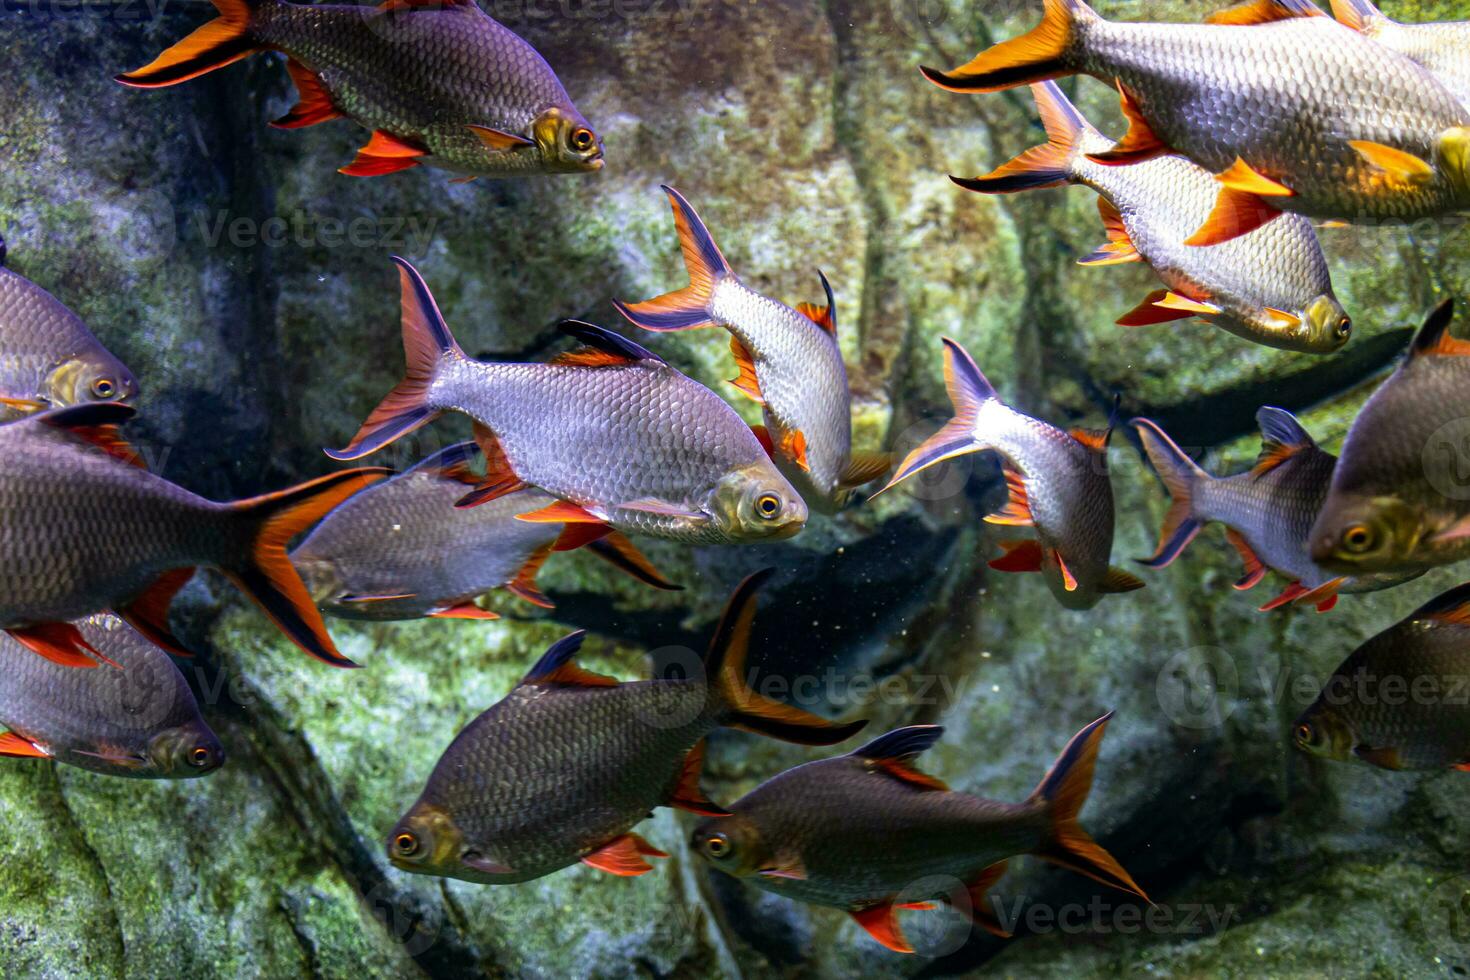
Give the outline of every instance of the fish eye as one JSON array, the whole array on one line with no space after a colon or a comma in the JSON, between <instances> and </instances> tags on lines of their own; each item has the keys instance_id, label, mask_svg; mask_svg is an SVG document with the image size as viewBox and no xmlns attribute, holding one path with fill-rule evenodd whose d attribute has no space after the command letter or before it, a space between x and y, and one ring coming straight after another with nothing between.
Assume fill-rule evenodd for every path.
<instances>
[{"instance_id":1,"label":"fish eye","mask_svg":"<svg viewBox=\"0 0 1470 980\"><path fill-rule=\"evenodd\" d=\"M1369 550L1373 545L1375 538L1372 528L1365 524L1359 523L1351 525L1343 532L1342 541L1344 547L1349 553L1360 554Z\"/></svg>"},{"instance_id":2,"label":"fish eye","mask_svg":"<svg viewBox=\"0 0 1470 980\"><path fill-rule=\"evenodd\" d=\"M762 519L771 520L779 516L781 509L781 500L776 494L768 493L760 496L756 502L756 512Z\"/></svg>"},{"instance_id":3,"label":"fish eye","mask_svg":"<svg viewBox=\"0 0 1470 980\"><path fill-rule=\"evenodd\" d=\"M409 832L401 832L393 838L393 846L395 853L402 857L413 857L418 851L420 846L417 837Z\"/></svg>"},{"instance_id":4,"label":"fish eye","mask_svg":"<svg viewBox=\"0 0 1470 980\"><path fill-rule=\"evenodd\" d=\"M117 385L111 378L105 377L99 377L92 382L91 387L92 394L97 398L103 400L107 400L113 398L117 392Z\"/></svg>"},{"instance_id":5,"label":"fish eye","mask_svg":"<svg viewBox=\"0 0 1470 980\"><path fill-rule=\"evenodd\" d=\"M188 758L189 762L193 767L202 769L207 767L213 762L213 754L208 747L200 746L193 749L190 753Z\"/></svg>"},{"instance_id":6,"label":"fish eye","mask_svg":"<svg viewBox=\"0 0 1470 980\"><path fill-rule=\"evenodd\" d=\"M1335 329L1335 333L1338 338L1345 339L1349 337L1351 332L1351 317L1344 316L1338 320Z\"/></svg>"},{"instance_id":7,"label":"fish eye","mask_svg":"<svg viewBox=\"0 0 1470 980\"><path fill-rule=\"evenodd\" d=\"M720 859L729 855L732 849L731 845L727 836L723 834L715 834L706 839L705 844L706 851L713 858Z\"/></svg>"},{"instance_id":8,"label":"fish eye","mask_svg":"<svg viewBox=\"0 0 1470 980\"><path fill-rule=\"evenodd\" d=\"M591 149L595 142L595 135L588 129L584 127L576 129L572 134L570 142L573 148L579 151L586 151Z\"/></svg>"},{"instance_id":9,"label":"fish eye","mask_svg":"<svg viewBox=\"0 0 1470 980\"><path fill-rule=\"evenodd\" d=\"M1312 745L1313 727L1305 722L1302 722L1292 734L1296 739L1298 745Z\"/></svg>"}]
</instances>

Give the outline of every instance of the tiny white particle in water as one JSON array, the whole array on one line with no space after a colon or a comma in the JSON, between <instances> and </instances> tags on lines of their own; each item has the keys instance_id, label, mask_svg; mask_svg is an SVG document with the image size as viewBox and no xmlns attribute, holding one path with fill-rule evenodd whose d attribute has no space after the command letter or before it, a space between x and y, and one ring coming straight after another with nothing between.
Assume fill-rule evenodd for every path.
<instances>
[{"instance_id":1,"label":"tiny white particle in water","mask_svg":"<svg viewBox=\"0 0 1470 980\"><path fill-rule=\"evenodd\" d=\"M982 659L989 659L993 656L990 651L986 650L981 652Z\"/></svg>"},{"instance_id":2,"label":"tiny white particle in water","mask_svg":"<svg viewBox=\"0 0 1470 980\"><path fill-rule=\"evenodd\" d=\"M392 524L392 530L396 532L401 530L402 526L399 524Z\"/></svg>"},{"instance_id":3,"label":"tiny white particle in water","mask_svg":"<svg viewBox=\"0 0 1470 980\"><path fill-rule=\"evenodd\" d=\"M992 685L991 691L997 694L1000 690L1000 687L997 685Z\"/></svg>"}]
</instances>

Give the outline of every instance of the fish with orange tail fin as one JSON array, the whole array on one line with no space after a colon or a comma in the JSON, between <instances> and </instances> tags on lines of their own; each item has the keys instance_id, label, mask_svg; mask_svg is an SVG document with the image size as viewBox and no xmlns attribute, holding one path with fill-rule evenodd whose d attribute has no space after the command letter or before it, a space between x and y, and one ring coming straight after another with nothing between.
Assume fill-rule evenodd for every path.
<instances>
[{"instance_id":1,"label":"fish with orange tail fin","mask_svg":"<svg viewBox=\"0 0 1470 980\"><path fill-rule=\"evenodd\" d=\"M1470 769L1470 706L1464 693L1470 689L1470 585L1461 585L1429 601L1402 621L1366 641L1349 655L1328 679L1319 697L1299 716L1292 730L1295 746L1309 754L1341 761L1355 760L1389 770Z\"/></svg>"},{"instance_id":2,"label":"fish with orange tail fin","mask_svg":"<svg viewBox=\"0 0 1470 980\"><path fill-rule=\"evenodd\" d=\"M1379 43L1403 54L1432 73L1464 104L1470 105L1470 21L1419 23L1400 23L1389 18L1369 0L1330 0L1334 17L1340 22Z\"/></svg>"},{"instance_id":3,"label":"fish with orange tail fin","mask_svg":"<svg viewBox=\"0 0 1470 980\"><path fill-rule=\"evenodd\" d=\"M1452 334L1453 300L1445 299L1429 314L1399 366L1367 399L1348 430L1328 493L1309 536L1311 559L1338 574L1417 571L1470 559L1470 493L1466 493L1464 451L1470 408L1470 342Z\"/></svg>"},{"instance_id":4,"label":"fish with orange tail fin","mask_svg":"<svg viewBox=\"0 0 1470 980\"><path fill-rule=\"evenodd\" d=\"M1411 580L1421 573L1373 573L1345 577L1313 563L1308 550L1310 530L1325 497L1338 459L1320 448L1290 412L1265 406L1256 413L1262 434L1262 451L1255 465L1247 472L1228 477L1214 477L1191 460L1153 421L1136 418L1132 423L1149 458L1171 496L1171 504L1161 529L1159 545L1153 557L1140 562L1150 568L1164 568L1173 562L1207 523L1220 522L1245 567L1235 589L1251 589L1272 570L1290 581L1285 590L1260 608L1267 611L1295 603L1312 605L1324 613L1335 605L1338 595L1382 590Z\"/></svg>"},{"instance_id":5,"label":"fish with orange tail fin","mask_svg":"<svg viewBox=\"0 0 1470 980\"><path fill-rule=\"evenodd\" d=\"M102 403L56 410L0 426L0 512L4 512L6 533L0 536L0 629L35 652L69 666L95 666L97 652L71 622L110 608L151 639L172 650L179 647L167 630L168 603L196 565L212 566L223 572L305 652L334 666L355 666L338 652L285 550L291 540L352 494L389 473L374 467L341 471L280 492L231 503L211 502L146 471L114 428L134 414L126 405Z\"/></svg>"},{"instance_id":6,"label":"fish with orange tail fin","mask_svg":"<svg viewBox=\"0 0 1470 980\"><path fill-rule=\"evenodd\" d=\"M423 165L453 171L468 178L592 172L604 166L602 141L576 108L551 67L527 42L484 13L472 0L387 0L379 6L288 3L283 0L214 0L219 16L172 46L147 65L116 77L120 83L139 88L159 88L182 83L262 51L283 51L300 100L292 111L272 124L289 130L347 117L370 131L372 136L342 174L373 177Z\"/></svg>"},{"instance_id":7,"label":"fish with orange tail fin","mask_svg":"<svg viewBox=\"0 0 1470 980\"><path fill-rule=\"evenodd\" d=\"M623 682L579 668L574 658L585 636L579 631L554 644L508 696L482 714L457 736L435 768L421 796L387 838L387 853L394 866L409 872L487 883L514 883L538 878L580 862L614 875L637 876L653 868L644 858L668 856L632 831L656 806L670 806L708 815L726 812L706 798L699 785L706 736L718 727L731 727L803 745L832 745L854 735L866 722L837 723L757 694L746 685L746 658L757 589L771 575L768 569L742 581L727 604L705 658L703 676Z\"/></svg>"},{"instance_id":8,"label":"fish with orange tail fin","mask_svg":"<svg viewBox=\"0 0 1470 980\"><path fill-rule=\"evenodd\" d=\"M1145 893L1124 868L1081 827L1078 817L1091 788L1096 758L1111 711L1075 734L1035 791L1023 803L1004 803L950 790L944 782L917 769L914 760L944 733L938 725L913 726L892 731L849 754L802 765L772 778L731 806L731 814L704 820L693 833L692 846L715 868L787 898L846 911L877 941L895 952L914 953L898 923L897 910L926 907L909 892L914 883L927 878L957 879L969 887L968 911L977 926L1008 937L986 893L1004 873L1009 858L1028 853L1149 901Z\"/></svg>"},{"instance_id":9,"label":"fish with orange tail fin","mask_svg":"<svg viewBox=\"0 0 1470 980\"><path fill-rule=\"evenodd\" d=\"M814 508L830 513L842 509L856 488L886 475L892 464L887 454L851 452L851 399L843 356L838 343L835 301L826 277L819 273L826 298L826 306L803 304L794 308L764 296L742 282L728 264L699 215L677 189L663 186L671 204L690 281L688 287L645 302L614 304L633 324L652 331L675 331L719 326L728 330L740 375L730 383L763 406L765 422L781 469Z\"/></svg>"},{"instance_id":10,"label":"fish with orange tail fin","mask_svg":"<svg viewBox=\"0 0 1470 980\"><path fill-rule=\"evenodd\" d=\"M996 45L955 71L922 70L933 83L956 92L989 92L1082 72L1119 88L1130 130L1111 150L1090 154L1094 161L1123 165L1178 152L1216 176L1221 188L1213 212L1185 244L1214 245L1244 234L1288 212L1326 220L1414 219L1470 209L1470 111L1431 73L1406 57L1334 21L1307 0L1254 0L1214 15L1207 24L1117 23L1102 19L1082 0L1045 0L1042 24L1025 35Z\"/></svg>"},{"instance_id":11,"label":"fish with orange tail fin","mask_svg":"<svg viewBox=\"0 0 1470 980\"><path fill-rule=\"evenodd\" d=\"M408 363L408 377L384 399L345 449L327 453L336 459L360 459L451 410L471 415L486 462L486 478L460 501L471 507L532 485L559 499L551 505L518 516L523 521L578 525L582 540L594 540L615 529L696 543L723 544L785 538L800 532L809 514L803 499L777 469L750 428L719 396L674 369L652 352L602 327L568 320L561 329L585 344L544 364L482 362L467 357L454 340L421 276L407 261L396 257L402 289L403 337Z\"/></svg>"},{"instance_id":12,"label":"fish with orange tail fin","mask_svg":"<svg viewBox=\"0 0 1470 980\"><path fill-rule=\"evenodd\" d=\"M962 187L989 195L1080 183L1095 190L1108 241L1079 262L1083 265L1110 265L1141 261L1148 264L1166 285L1117 321L1124 326L1140 326L1197 317L1243 339L1279 349L1324 354L1339 350L1350 339L1351 321L1334 295L1325 258L1309 219L1291 214L1232 240L1203 248L1183 244L1209 215L1220 188L1213 176L1181 156L1159 156L1125 168L1091 161L1086 154L1106 151L1113 142L1090 125L1052 81L1031 86L1049 140L980 178L950 178Z\"/></svg>"},{"instance_id":13,"label":"fish with orange tail fin","mask_svg":"<svg viewBox=\"0 0 1470 980\"><path fill-rule=\"evenodd\" d=\"M112 614L99 614L73 624L84 638L121 669L73 670L37 657L0 633L0 725L9 730L0 736L0 757L45 758L105 775L145 779L189 779L206 775L224 765L225 753L219 740L200 715L199 706L182 674L166 653Z\"/></svg>"},{"instance_id":14,"label":"fish with orange tail fin","mask_svg":"<svg viewBox=\"0 0 1470 980\"><path fill-rule=\"evenodd\" d=\"M1068 609L1089 609L1106 594L1132 591L1145 585L1134 575L1109 565L1114 529L1114 500L1106 465L1109 431L1063 430L1006 406L967 352L957 342L944 337L945 382L956 416L905 458L883 492L942 460L991 449L1001 455L1010 499L1002 511L984 518L988 523L1033 528L1035 538L1003 542L1006 554L989 564L999 571L1040 572L1058 601Z\"/></svg>"},{"instance_id":15,"label":"fish with orange tail fin","mask_svg":"<svg viewBox=\"0 0 1470 980\"><path fill-rule=\"evenodd\" d=\"M414 619L423 617L492 619L496 615L478 607L474 599L500 587L524 600L549 609L553 605L536 584L537 573L557 547L567 525L521 522L515 516L553 505L555 498L535 490L521 490L472 508L458 508L454 504L481 481L472 465L482 454L473 442L448 447L403 473L355 495L331 512L292 552L291 559L323 611L339 618L375 621ZM656 589L676 590L624 536L613 533L586 545L589 551Z\"/></svg>"}]
</instances>

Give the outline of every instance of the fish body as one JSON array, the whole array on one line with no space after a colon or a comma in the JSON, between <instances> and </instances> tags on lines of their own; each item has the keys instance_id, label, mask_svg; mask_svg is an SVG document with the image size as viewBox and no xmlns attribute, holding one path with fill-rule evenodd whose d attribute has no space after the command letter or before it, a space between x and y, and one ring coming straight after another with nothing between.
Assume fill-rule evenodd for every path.
<instances>
[{"instance_id":1,"label":"fish body","mask_svg":"<svg viewBox=\"0 0 1470 980\"><path fill-rule=\"evenodd\" d=\"M843 507L855 487L877 478L887 470L887 455L851 453L851 401L845 365L837 339L835 301L825 276L821 277L828 304L822 307L804 303L795 309L758 292L740 280L722 254L698 214L677 190L664 186L673 210L691 285L644 303L614 303L633 324L654 331L673 331L718 326L728 330L740 374L730 383L761 405L773 448L782 469L812 506L830 514Z\"/></svg>"},{"instance_id":2,"label":"fish body","mask_svg":"<svg viewBox=\"0 0 1470 980\"><path fill-rule=\"evenodd\" d=\"M131 372L99 342L78 316L41 287L8 268L0 267L0 399L35 403L35 408L58 408L98 401L128 402L138 394L138 385Z\"/></svg>"},{"instance_id":3,"label":"fish body","mask_svg":"<svg viewBox=\"0 0 1470 980\"><path fill-rule=\"evenodd\" d=\"M37 657L19 643L0 633L0 724L10 731L0 737L0 756L47 758L102 774L134 778L183 779L206 775L223 765L226 756L218 739L201 717L198 706L185 680L167 654L112 614L100 614L75 623L85 639L119 667L79 671Z\"/></svg>"},{"instance_id":4,"label":"fish body","mask_svg":"<svg viewBox=\"0 0 1470 980\"><path fill-rule=\"evenodd\" d=\"M1034 528L1035 540L1004 542L1007 554L990 565L1000 571L1040 571L1059 602L1070 609L1091 609L1104 594L1131 591L1144 585L1135 576L1109 565L1114 529L1114 502L1106 464L1107 433L1063 430L1006 406L962 346L945 337L945 379L956 416L904 459L885 491L942 459L992 449L1002 456L1010 498L1004 510L985 519L992 524Z\"/></svg>"},{"instance_id":5,"label":"fish body","mask_svg":"<svg viewBox=\"0 0 1470 980\"><path fill-rule=\"evenodd\" d=\"M1221 186L1213 175L1182 156L1165 155L1120 168L1093 161L1087 154L1106 152L1114 143L1085 120L1053 81L1031 86L1050 142L1030 150L984 177L954 180L963 187L985 193L1006 193L1067 183L1084 185L1096 191L1109 242L1080 261L1086 266L1142 261L1151 267L1168 289L1157 291L1118 323L1136 326L1197 316L1240 338L1274 348L1310 353L1332 353L1348 341L1352 323L1333 293L1327 264L1310 220L1298 215L1286 215L1250 232L1212 246L1191 246L1184 243L1210 216Z\"/></svg>"},{"instance_id":6,"label":"fish body","mask_svg":"<svg viewBox=\"0 0 1470 980\"><path fill-rule=\"evenodd\" d=\"M716 868L788 898L847 911L882 944L900 952L912 952L898 927L894 909L914 907L929 894L913 894L914 886L925 879L957 880L968 887L971 915L979 925L1004 935L984 893L1004 872L1007 859L1029 853L1146 898L1129 874L1082 829L1076 818L1089 792L1097 751L1109 714L1075 735L1038 788L1021 804L998 802L955 791L914 767L913 759L943 734L938 725L896 729L850 754L798 766L767 781L732 806L730 815L706 820L693 832L693 847Z\"/></svg>"},{"instance_id":7,"label":"fish body","mask_svg":"<svg viewBox=\"0 0 1470 980\"><path fill-rule=\"evenodd\" d=\"M803 527L808 511L800 495L776 469L752 431L723 400L644 349L598 327L575 323L565 328L589 345L546 364L481 362L466 357L452 338L421 277L407 262L397 258L404 292L404 335L409 364L408 378L375 409L346 450L330 454L339 459L360 458L449 410L470 415L477 423L476 436L488 460L484 491L471 499L481 501L530 485L553 495L563 503L525 518L557 523L577 522L695 543L727 543L788 537Z\"/></svg>"},{"instance_id":8,"label":"fish body","mask_svg":"<svg viewBox=\"0 0 1470 980\"><path fill-rule=\"evenodd\" d=\"M1298 719L1292 733L1297 746L1308 753L1338 760L1357 760L1388 769L1470 769L1470 610L1470 586L1462 585L1430 601L1404 620L1360 645L1335 671L1316 700Z\"/></svg>"},{"instance_id":9,"label":"fish body","mask_svg":"<svg viewBox=\"0 0 1470 980\"><path fill-rule=\"evenodd\" d=\"M449 447L404 473L353 496L327 515L292 553L292 560L323 612L345 619L377 621L405 620L433 616L453 618L495 618L474 605L475 598L502 587L534 604L551 607L535 583L537 572L559 543L565 525L519 521L517 515L551 506L556 499L537 490L521 490L468 509L454 506L479 481L469 464L481 454L472 442ZM595 552L656 587L672 589L626 540L611 536L590 544Z\"/></svg>"},{"instance_id":10,"label":"fish body","mask_svg":"<svg viewBox=\"0 0 1470 980\"><path fill-rule=\"evenodd\" d=\"M651 870L643 856L666 856L630 831L657 806L668 805L708 814L726 812L703 797L698 785L705 735L724 724L805 744L832 744L849 736L863 725L835 723L759 696L744 686L744 663L756 587L769 573L760 573L741 583L718 625L702 677L622 683L582 670L572 660L584 634L575 633L553 646L516 689L463 730L437 764L421 796L387 840L389 858L402 870L487 883L528 881L579 862L619 875L636 875Z\"/></svg>"},{"instance_id":11,"label":"fish body","mask_svg":"<svg viewBox=\"0 0 1470 980\"><path fill-rule=\"evenodd\" d=\"M1173 562L1205 524L1221 522L1246 567L1237 589L1253 588L1269 569L1291 581L1281 594L1261 608L1266 611L1294 602L1310 602L1324 612L1335 605L1338 594L1377 591L1416 578L1419 572L1373 573L1343 576L1313 562L1309 549L1311 528L1327 495L1338 458L1320 449L1291 413L1265 406L1257 414L1263 441L1262 453L1252 470L1227 477L1214 477L1190 460L1159 427L1145 418L1134 422L1145 450L1171 495L1172 505L1163 523L1158 550L1144 565L1159 569Z\"/></svg>"},{"instance_id":12,"label":"fish body","mask_svg":"<svg viewBox=\"0 0 1470 980\"><path fill-rule=\"evenodd\" d=\"M1470 205L1470 112L1430 73L1409 58L1331 20L1306 0L1262 0L1234 8L1211 24L1114 23L1099 18L1082 0L1047 0L1043 24L1029 34L994 47L953 73L925 70L932 81L955 91L990 91L1075 73L1090 74L1121 89L1132 129L1112 151L1095 157L1122 164L1169 152L1181 153L1222 180L1222 195L1212 219L1189 239L1190 244L1211 244L1248 231L1284 211L1330 220L1411 219L1457 211Z\"/></svg>"},{"instance_id":13,"label":"fish body","mask_svg":"<svg viewBox=\"0 0 1470 980\"><path fill-rule=\"evenodd\" d=\"M1332 0L1331 7L1337 20L1381 44L1406 56L1432 73L1465 105L1470 105L1470 21L1411 24L1397 22L1386 16L1368 0Z\"/></svg>"},{"instance_id":14,"label":"fish body","mask_svg":"<svg viewBox=\"0 0 1470 980\"><path fill-rule=\"evenodd\" d=\"M295 129L345 115L375 134L344 173L369 177L423 164L471 176L497 177L595 171L603 165L602 142L573 104L553 70L529 44L467 0L449 0L443 3L391 2L379 7L293 4L277 0L217 0L220 17L164 52L151 64L117 78L135 87L162 87L185 81L261 50L284 51L299 94L299 104L275 125Z\"/></svg>"},{"instance_id":15,"label":"fish body","mask_svg":"<svg viewBox=\"0 0 1470 980\"><path fill-rule=\"evenodd\" d=\"M1422 570L1470 558L1470 497L1464 473L1465 419L1470 416L1470 344L1449 334L1454 305L1448 299L1431 313L1396 370L1366 401L1348 431L1328 494L1310 534L1312 560L1334 571L1354 573Z\"/></svg>"},{"instance_id":16,"label":"fish body","mask_svg":"<svg viewBox=\"0 0 1470 980\"><path fill-rule=\"evenodd\" d=\"M171 643L166 624L168 603L195 565L210 565L225 571L306 653L345 666L286 556L284 544L346 497L382 474L374 470L343 471L277 494L234 503L216 504L146 471L112 428L133 414L126 406L103 403L57 410L0 426L0 511L5 514L4 534L0 534L0 629L46 656L80 652L75 643L52 643L58 634L75 637L65 624L112 608L156 642Z\"/></svg>"}]
</instances>

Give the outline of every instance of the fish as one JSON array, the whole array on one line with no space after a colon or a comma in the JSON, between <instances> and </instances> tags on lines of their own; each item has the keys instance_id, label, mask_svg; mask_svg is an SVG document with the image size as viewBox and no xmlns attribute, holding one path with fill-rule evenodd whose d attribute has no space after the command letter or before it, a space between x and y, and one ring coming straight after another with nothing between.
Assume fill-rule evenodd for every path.
<instances>
[{"instance_id":1,"label":"fish","mask_svg":"<svg viewBox=\"0 0 1470 980\"><path fill-rule=\"evenodd\" d=\"M1198 317L1242 339L1270 347L1304 353L1329 354L1343 347L1351 336L1351 319L1334 294L1326 261L1310 220L1293 213L1217 246L1193 247L1183 243L1210 214L1220 187L1213 175L1181 156L1159 156L1123 168L1094 163L1087 154L1105 152L1114 142L1094 128L1067 99L1054 81L1031 86L1049 142L1029 150L983 177L951 179L961 187L989 195L1077 183L1094 189L1108 241L1079 261L1084 266L1145 262L1167 287L1156 291L1116 322L1125 326L1139 326Z\"/></svg>"},{"instance_id":2,"label":"fish","mask_svg":"<svg viewBox=\"0 0 1470 980\"><path fill-rule=\"evenodd\" d=\"M171 598L200 564L221 569L304 652L335 666L355 666L337 651L315 607L287 557L286 544L346 498L388 472L370 468L340 471L276 493L230 503L209 501L149 472L115 428L134 414L132 407L114 403L96 403L49 411L0 426L0 510L5 516L5 533L0 535L0 629L33 651L66 666L93 667L106 655L88 642L72 621L110 609L164 649L187 654L166 627Z\"/></svg>"},{"instance_id":3,"label":"fish","mask_svg":"<svg viewBox=\"0 0 1470 980\"><path fill-rule=\"evenodd\" d=\"M1331 0L1331 8L1334 16L1339 22L1404 55L1434 74L1463 104L1470 105L1470 21L1442 22L1416 24L1400 23L1389 18L1369 0Z\"/></svg>"},{"instance_id":4,"label":"fish","mask_svg":"<svg viewBox=\"0 0 1470 980\"><path fill-rule=\"evenodd\" d=\"M407 261L394 256L401 280L403 337L408 365L407 376L371 414L345 449L327 452L334 460L360 459L452 410L475 420L475 438L487 459L485 480L460 501L469 507L532 485L559 499L551 506L516 516L525 521L582 525L581 534L591 540L612 530L703 544L724 544L787 538L801 531L809 515L804 501L771 461L755 434L717 394L683 375L647 349L596 325L567 320L561 330L584 344L544 364L482 362L467 357L452 336L422 277Z\"/></svg>"},{"instance_id":5,"label":"fish","mask_svg":"<svg viewBox=\"0 0 1470 980\"><path fill-rule=\"evenodd\" d=\"M762 406L766 429L783 473L801 490L809 505L830 515L845 506L856 488L887 474L892 465L888 453L853 453L851 446L851 398L844 361L837 337L836 304L829 281L818 271L827 305L802 304L792 308L749 287L734 273L703 221L684 196L672 187L662 186L671 204L690 284L684 288L641 303L613 302L619 311L636 326L657 332L723 327L731 334L730 347L740 373L730 384Z\"/></svg>"},{"instance_id":6,"label":"fish","mask_svg":"<svg viewBox=\"0 0 1470 980\"><path fill-rule=\"evenodd\" d=\"M945 383L955 414L938 432L909 453L880 494L938 462L964 454L994 449L1002 458L1009 498L1003 510L984 518L988 523L1034 529L1035 539L1002 541L1005 554L988 565L1003 572L1041 572L1055 597L1067 609L1082 610L1094 607L1103 595L1132 591L1145 586L1135 575L1109 564L1114 528L1114 502L1105 460L1110 430L1063 430L1006 406L962 345L943 337Z\"/></svg>"},{"instance_id":7,"label":"fish","mask_svg":"<svg viewBox=\"0 0 1470 980\"><path fill-rule=\"evenodd\" d=\"M1470 208L1470 111L1433 75L1403 55L1333 21L1308 0L1254 0L1214 15L1208 24L1115 23L1102 19L1082 0L1046 0L1043 22L1029 34L998 44L952 72L923 68L928 79L951 91L994 91L1083 72L1118 87L1130 129L1110 151L1089 155L1093 161L1123 165L1178 152L1216 176L1222 186L1213 212L1185 244L1212 245L1242 235L1288 211L1324 221L1414 220Z\"/></svg>"},{"instance_id":8,"label":"fish","mask_svg":"<svg viewBox=\"0 0 1470 980\"><path fill-rule=\"evenodd\" d=\"M1347 574L1423 570L1470 558L1470 496L1463 471L1466 440L1470 430L1470 342L1452 336L1453 299L1445 299L1429 314L1399 366L1367 399L1348 430L1328 492L1310 534L1312 560L1327 569Z\"/></svg>"},{"instance_id":9,"label":"fish","mask_svg":"<svg viewBox=\"0 0 1470 980\"><path fill-rule=\"evenodd\" d=\"M92 334L80 317L40 286L5 266L6 244L0 238L0 406L11 410L6 416L101 401L129 403L139 395L139 386L132 372Z\"/></svg>"},{"instance_id":10,"label":"fish","mask_svg":"<svg viewBox=\"0 0 1470 980\"><path fill-rule=\"evenodd\" d=\"M1293 744L1311 755L1341 761L1355 760L1389 770L1470 769L1470 636L1470 583L1437 596L1400 622L1366 641L1349 655L1327 681L1317 699L1297 718L1292 731Z\"/></svg>"},{"instance_id":11,"label":"fish","mask_svg":"<svg viewBox=\"0 0 1470 980\"><path fill-rule=\"evenodd\" d=\"M148 779L191 779L209 774L224 765L227 756L220 741L201 716L199 707L182 674L167 654L112 614L97 614L73 624L86 641L122 669L74 670L35 656L22 645L0 633L0 725L9 730L0 735L0 757L48 759L104 775Z\"/></svg>"},{"instance_id":12,"label":"fish","mask_svg":"<svg viewBox=\"0 0 1470 980\"><path fill-rule=\"evenodd\" d=\"M598 172L604 165L603 140L578 111L554 71L530 44L480 10L473 0L390 0L376 7L326 4L303 5L274 0L213 0L219 16L164 51L148 65L115 77L123 85L147 89L177 85L262 51L282 51L299 99L293 110L271 124L280 129L305 128L344 116L373 134L341 173L366 178L424 165L460 174L463 179Z\"/></svg>"},{"instance_id":13,"label":"fish","mask_svg":"<svg viewBox=\"0 0 1470 980\"><path fill-rule=\"evenodd\" d=\"M389 860L403 871L486 883L530 881L579 862L618 876L640 876L653 868L644 858L668 856L632 831L656 806L670 806L701 814L725 814L699 786L706 736L718 727L730 727L804 745L834 745L859 731L867 722L837 723L757 694L746 685L746 659L757 590L772 574L770 568L744 579L732 595L715 630L701 674L625 683L586 670L574 662L586 632L578 631L555 643L508 696L479 716L455 738L434 769L422 794L385 840Z\"/></svg>"},{"instance_id":14,"label":"fish","mask_svg":"<svg viewBox=\"0 0 1470 980\"><path fill-rule=\"evenodd\" d=\"M692 833L691 847L714 868L776 894L807 903L844 910L879 943L898 953L914 952L898 923L897 910L932 907L925 902L908 901L910 887L926 878L956 879L966 886L968 900L955 902L976 924L1001 937L1008 937L986 894L1004 874L1009 858L1028 853L1149 901L1147 895L1123 867L1082 828L1078 816L1087 799L1109 712L1075 734L1037 788L1021 803L1003 803L952 790L941 780L916 768L915 759L943 735L941 725L916 725L893 730L847 755L806 763L768 780L731 806L731 814L703 820Z\"/></svg>"},{"instance_id":15,"label":"fish","mask_svg":"<svg viewBox=\"0 0 1470 980\"><path fill-rule=\"evenodd\" d=\"M496 614L477 606L474 599L500 587L528 602L549 609L555 606L536 585L536 576L565 533L562 525L517 521L515 515L550 506L556 499L537 490L522 490L473 508L455 508L456 501L480 482L471 465L482 455L473 441L448 447L407 471L352 496L327 515L292 552L291 559L322 612L352 620L386 621L424 618L495 619ZM627 539L615 533L587 545L588 550L655 588L676 590Z\"/></svg>"},{"instance_id":16,"label":"fish","mask_svg":"<svg viewBox=\"0 0 1470 980\"><path fill-rule=\"evenodd\" d=\"M1423 572L1379 573L1351 576L1338 575L1314 563L1309 554L1310 531L1327 493L1338 458L1320 448L1295 417L1283 409L1265 405L1255 415L1262 434L1262 451L1250 471L1227 477L1215 477L1191 460L1155 422L1137 418L1132 423L1148 456L1172 498L1154 555L1140 563L1156 570L1172 563L1207 523L1218 522L1226 526L1226 538L1240 556L1245 570L1233 587L1241 591L1255 587L1271 570L1290 581L1280 594L1259 608L1264 612L1296 603L1315 605L1319 613L1334 609L1340 594L1376 591L1407 582Z\"/></svg>"}]
</instances>

